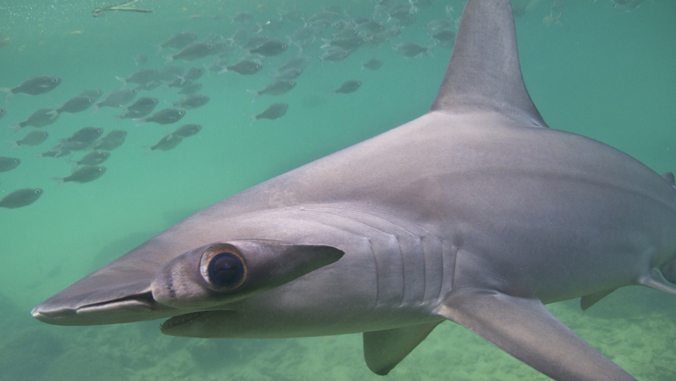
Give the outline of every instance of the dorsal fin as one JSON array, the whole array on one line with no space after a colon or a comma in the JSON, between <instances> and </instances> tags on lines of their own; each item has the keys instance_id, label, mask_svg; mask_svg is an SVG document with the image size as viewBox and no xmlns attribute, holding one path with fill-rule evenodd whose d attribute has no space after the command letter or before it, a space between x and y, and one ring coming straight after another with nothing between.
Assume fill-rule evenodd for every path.
<instances>
[{"instance_id":1,"label":"dorsal fin","mask_svg":"<svg viewBox=\"0 0 676 381\"><path fill-rule=\"evenodd\" d=\"M439 91L431 107L431 111L454 111L458 112L483 110L498 112L512 118L525 121L528 125L547 127L530 97L523 81L518 55L515 29L510 0L469 0L464 10L460 26L453 49L452 55Z\"/></svg>"}]
</instances>

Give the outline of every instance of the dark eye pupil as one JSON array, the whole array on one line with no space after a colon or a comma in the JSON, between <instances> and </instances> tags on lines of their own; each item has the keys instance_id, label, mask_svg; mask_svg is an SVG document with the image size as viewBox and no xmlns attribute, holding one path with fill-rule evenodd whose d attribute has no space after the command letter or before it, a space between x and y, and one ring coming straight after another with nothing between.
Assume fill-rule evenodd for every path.
<instances>
[{"instance_id":1,"label":"dark eye pupil","mask_svg":"<svg viewBox=\"0 0 676 381\"><path fill-rule=\"evenodd\" d=\"M228 252L218 254L212 258L208 266L208 275L211 282L217 286L224 287L229 287L237 285L241 280L244 274L244 266L240 258L233 254Z\"/></svg>"}]
</instances>

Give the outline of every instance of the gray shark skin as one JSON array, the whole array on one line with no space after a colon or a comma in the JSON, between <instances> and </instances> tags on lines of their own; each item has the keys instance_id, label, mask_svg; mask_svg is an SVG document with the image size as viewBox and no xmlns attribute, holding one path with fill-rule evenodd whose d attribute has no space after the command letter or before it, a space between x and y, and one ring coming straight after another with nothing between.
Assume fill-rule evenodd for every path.
<instances>
[{"instance_id":1,"label":"gray shark skin","mask_svg":"<svg viewBox=\"0 0 676 381\"><path fill-rule=\"evenodd\" d=\"M387 132L255 186L203 210L177 224L35 307L31 314L42 322L60 325L96 325L169 318L160 328L167 335L212 338L266 338L314 336L363 332L365 362L374 373L386 375L443 320L459 323L537 370L557 380L635 380L546 311L544 304L581 297L584 310L620 286L643 285L676 295L676 190L672 176L660 176L630 156L591 139L548 128L529 96L520 72L510 0L470 0L465 8L453 53L438 94L428 114Z\"/></svg>"}]
</instances>

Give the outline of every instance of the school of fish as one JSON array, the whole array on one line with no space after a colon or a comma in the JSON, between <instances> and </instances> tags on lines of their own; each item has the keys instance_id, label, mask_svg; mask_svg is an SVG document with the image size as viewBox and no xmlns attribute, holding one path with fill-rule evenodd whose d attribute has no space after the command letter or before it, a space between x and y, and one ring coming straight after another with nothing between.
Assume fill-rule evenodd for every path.
<instances>
[{"instance_id":1,"label":"school of fish","mask_svg":"<svg viewBox=\"0 0 676 381\"><path fill-rule=\"evenodd\" d=\"M190 31L179 31L162 42L148 41L148 50L131 57L137 67L146 66L151 55L160 55L166 63L159 67L144 67L132 73L110 73L120 81L120 88L105 91L98 89L86 89L65 99L62 104L39 108L30 115L18 115L12 112L12 97L29 96L38 98L42 94L57 90L61 82L77 80L70 78L61 78L42 73L19 83L0 84L0 91L7 94L4 107L0 107L0 117L16 135L0 153L0 203L0 207L11 209L27 206L38 200L44 191L38 188L2 189L2 177L7 171L21 171L21 160L10 155L13 150L31 150L36 159L64 159L72 173L54 177L60 186L66 183L87 183L101 178L106 172L104 164L125 141L129 132L145 124L175 125L211 102L211 96L200 93L205 75L270 76L269 84L262 88L249 89L229 96L249 97L256 103L268 102L267 106L261 106L259 113L251 115L251 126L263 118L272 121L284 117L292 106L284 101L284 95L294 91L308 65L318 65L327 72L360 49L371 51L373 58L361 63L364 78L342 78L337 83L343 83L328 92L334 95L348 96L368 84L369 73L380 69L385 63L379 58L385 50L392 50L405 59L417 59L434 56L434 49L452 49L460 16L451 5L446 5L444 13L432 10L432 0L379 0L370 5L367 12L336 6L328 6L313 14L307 14L297 9L281 10L272 18L263 15L253 3L251 11L229 15L227 29L202 36ZM157 143L145 148L148 152L169 151L202 130L202 125L187 123L159 137ZM48 149L40 148L56 132L51 126L67 122L67 114L80 113L91 110L91 126L83 127L71 136L53 136L59 143ZM98 118L111 118L97 112L105 107L119 109L120 113L114 116L119 122L119 128L107 131L96 127ZM554 0L542 24L557 23L565 0ZM515 14L527 12L529 0L514 0ZM158 88L164 88L169 99L160 99L147 93ZM412 40L409 36L426 36ZM411 29L415 33L402 33Z\"/></svg>"}]
</instances>

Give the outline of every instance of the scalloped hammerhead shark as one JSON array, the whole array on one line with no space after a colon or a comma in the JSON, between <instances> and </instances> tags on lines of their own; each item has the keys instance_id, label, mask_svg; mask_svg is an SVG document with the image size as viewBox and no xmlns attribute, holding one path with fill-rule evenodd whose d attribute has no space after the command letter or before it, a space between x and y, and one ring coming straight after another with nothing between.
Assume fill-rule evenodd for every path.
<instances>
[{"instance_id":1,"label":"scalloped hammerhead shark","mask_svg":"<svg viewBox=\"0 0 676 381\"><path fill-rule=\"evenodd\" d=\"M31 313L37 320L56 325L96 325L169 318L160 327L165 335L210 338L273 338L318 336L363 332L364 356L369 369L385 376L443 320L455 321L544 374L559 380L635 380L632 376L597 351L547 311L545 304L581 297L584 310L620 286L642 285L676 295L676 190L672 173L661 176L626 154L586 137L548 128L526 91L519 63L514 22L509 0L468 0L453 51L440 89L428 113L403 125L250 188L194 214L38 305Z\"/></svg>"}]
</instances>

